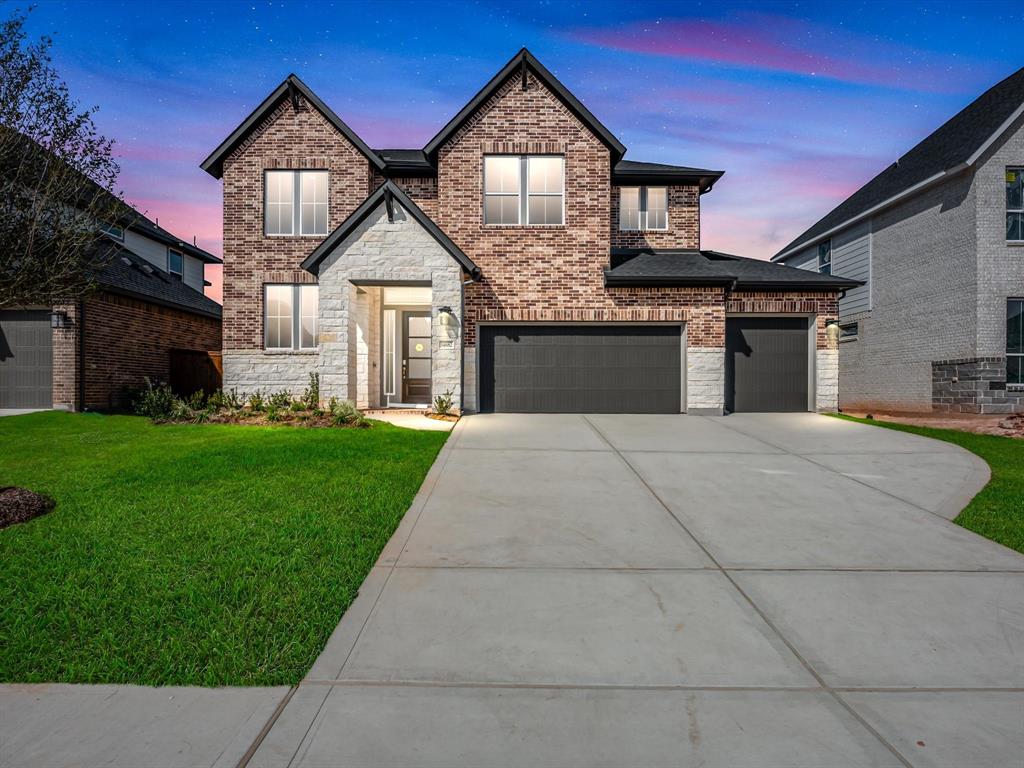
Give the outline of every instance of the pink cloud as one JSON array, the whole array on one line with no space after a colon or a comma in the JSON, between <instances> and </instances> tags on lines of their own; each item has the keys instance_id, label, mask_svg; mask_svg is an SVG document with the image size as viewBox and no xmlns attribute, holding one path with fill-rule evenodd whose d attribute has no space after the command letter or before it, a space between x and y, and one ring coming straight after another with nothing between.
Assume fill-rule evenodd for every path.
<instances>
[{"instance_id":1,"label":"pink cloud","mask_svg":"<svg viewBox=\"0 0 1024 768\"><path fill-rule=\"evenodd\" d=\"M948 92L960 85L945 77L912 77L913 83L906 83L898 66L892 64L893 60L911 62L915 71L940 63L938 55L884 43L872 38L862 38L835 28L824 27L806 21L767 14L744 13L728 20L674 19L638 22L613 28L579 28L568 33L573 39L611 49L768 71L819 77L851 83L900 87L910 85L919 90ZM874 65L871 61L886 61L886 65Z\"/></svg>"}]
</instances>

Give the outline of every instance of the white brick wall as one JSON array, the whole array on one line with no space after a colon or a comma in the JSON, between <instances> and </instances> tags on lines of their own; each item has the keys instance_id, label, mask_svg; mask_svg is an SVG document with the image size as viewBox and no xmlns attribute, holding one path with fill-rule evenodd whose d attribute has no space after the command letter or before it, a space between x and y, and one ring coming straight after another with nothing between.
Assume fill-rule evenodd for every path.
<instances>
[{"instance_id":1,"label":"white brick wall","mask_svg":"<svg viewBox=\"0 0 1024 768\"><path fill-rule=\"evenodd\" d=\"M691 413L704 413L711 412L721 414L724 409L725 377L725 352L723 348L688 347L686 351L686 389L687 411Z\"/></svg>"}]
</instances>

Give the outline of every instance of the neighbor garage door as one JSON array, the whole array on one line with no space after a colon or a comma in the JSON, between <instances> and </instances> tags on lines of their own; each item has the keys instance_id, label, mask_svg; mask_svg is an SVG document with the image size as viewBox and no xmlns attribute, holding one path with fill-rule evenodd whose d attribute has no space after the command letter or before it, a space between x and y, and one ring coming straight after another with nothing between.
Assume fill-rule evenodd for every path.
<instances>
[{"instance_id":1,"label":"neighbor garage door","mask_svg":"<svg viewBox=\"0 0 1024 768\"><path fill-rule=\"evenodd\" d=\"M48 311L22 310L0 311L0 408L50 408L52 404L52 336Z\"/></svg>"},{"instance_id":2,"label":"neighbor garage door","mask_svg":"<svg viewBox=\"0 0 1024 768\"><path fill-rule=\"evenodd\" d=\"M809 321L805 318L753 317L749 318L728 318L726 322L726 409L733 412L808 411L809 345Z\"/></svg>"},{"instance_id":3,"label":"neighbor garage door","mask_svg":"<svg viewBox=\"0 0 1024 768\"><path fill-rule=\"evenodd\" d=\"M677 413L681 411L681 328L676 326L480 326L480 409L485 412L566 413Z\"/></svg>"}]
</instances>

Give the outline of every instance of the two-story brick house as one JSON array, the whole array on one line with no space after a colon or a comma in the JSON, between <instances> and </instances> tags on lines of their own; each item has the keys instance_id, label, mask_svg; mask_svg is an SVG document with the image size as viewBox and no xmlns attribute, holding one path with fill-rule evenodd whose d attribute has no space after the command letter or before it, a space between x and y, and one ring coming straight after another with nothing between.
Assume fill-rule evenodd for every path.
<instances>
[{"instance_id":1,"label":"two-story brick house","mask_svg":"<svg viewBox=\"0 0 1024 768\"><path fill-rule=\"evenodd\" d=\"M836 316L838 298L854 281L700 249L700 201L723 173L703 169L624 160L625 146L524 48L422 149L372 149L295 76L289 76L201 165L224 184L224 373L225 387L302 390L312 370L321 373L322 395L350 399L364 407L422 404L447 391L464 411L721 412L725 410L827 410L836 408L837 349L825 325Z\"/></svg>"},{"instance_id":2,"label":"two-story brick house","mask_svg":"<svg viewBox=\"0 0 1024 768\"><path fill-rule=\"evenodd\" d=\"M856 278L865 284L846 293L840 304L840 405L849 410L946 411L985 413L1024 411L1024 225L1024 68L992 87L806 230L772 258L779 263Z\"/></svg>"}]
</instances>

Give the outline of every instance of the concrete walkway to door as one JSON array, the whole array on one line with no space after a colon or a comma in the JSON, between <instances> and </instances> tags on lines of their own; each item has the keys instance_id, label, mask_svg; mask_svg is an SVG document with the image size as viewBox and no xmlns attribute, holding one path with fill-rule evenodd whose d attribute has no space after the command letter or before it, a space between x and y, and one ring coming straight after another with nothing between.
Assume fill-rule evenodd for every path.
<instances>
[{"instance_id":1,"label":"concrete walkway to door","mask_svg":"<svg viewBox=\"0 0 1024 768\"><path fill-rule=\"evenodd\" d=\"M295 691L250 761L251 766L786 766L1009 766L1024 752L1024 557L948 522L988 478L985 464L953 445L811 414L723 417L482 415L460 422L407 516L304 683Z\"/></svg>"}]
</instances>

